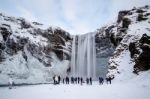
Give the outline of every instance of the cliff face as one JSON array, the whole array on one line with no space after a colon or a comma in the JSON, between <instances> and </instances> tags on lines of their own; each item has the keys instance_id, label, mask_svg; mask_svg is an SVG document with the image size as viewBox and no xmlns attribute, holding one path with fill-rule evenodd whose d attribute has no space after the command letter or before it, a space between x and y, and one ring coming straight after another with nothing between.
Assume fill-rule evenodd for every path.
<instances>
[{"instance_id":1,"label":"cliff face","mask_svg":"<svg viewBox=\"0 0 150 99\"><path fill-rule=\"evenodd\" d=\"M70 56L71 48L71 37L69 33L60 28L56 27L49 27L48 29L44 29L43 25L39 23L35 22L29 22L22 18L9 17L3 14L0 14L0 75L1 81L0 79L0 84L7 84L9 76L10 77L12 77L15 81L15 83L44 83L49 81L53 75L58 74L60 74L65 75L69 65Z\"/></svg>"},{"instance_id":2,"label":"cliff face","mask_svg":"<svg viewBox=\"0 0 150 99\"><path fill-rule=\"evenodd\" d=\"M134 8L130 10L120 11L118 17L117 22L112 25L107 26L107 30L108 28L109 30L108 34L110 35L110 39L114 46L115 46L115 50L112 57L110 58L109 63L108 75L106 76L110 76L115 77L121 80L124 75L124 78L129 79L134 76L135 76L134 73L140 73L140 71L148 70L150 69L149 64L149 47L150 23L150 6L143 6L145 7Z\"/></svg>"},{"instance_id":3,"label":"cliff face","mask_svg":"<svg viewBox=\"0 0 150 99\"><path fill-rule=\"evenodd\" d=\"M97 57L96 63L97 67L96 65L97 69L97 76L106 77L106 76L108 69L109 64L108 63L110 57L112 56L115 49L115 45L114 47L113 43L111 43L110 36L108 32L109 31L108 29L110 28L105 27L101 27L103 28L98 29L95 31L96 35L95 34L96 49L96 59Z\"/></svg>"}]
</instances>

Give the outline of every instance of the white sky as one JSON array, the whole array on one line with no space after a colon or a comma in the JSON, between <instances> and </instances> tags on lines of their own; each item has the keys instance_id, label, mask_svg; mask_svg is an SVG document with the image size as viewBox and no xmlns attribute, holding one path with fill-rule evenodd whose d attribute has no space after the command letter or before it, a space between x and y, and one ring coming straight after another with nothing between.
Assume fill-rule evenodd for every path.
<instances>
[{"instance_id":1,"label":"white sky","mask_svg":"<svg viewBox=\"0 0 150 99\"><path fill-rule=\"evenodd\" d=\"M64 29L72 34L82 34L93 31L105 24L116 20L117 15L120 10L130 9L134 7L135 6L139 6L150 5L150 0L0 0L0 12L2 12L8 15L16 16L20 16L25 18L28 20L33 21L37 21L44 24L48 26L56 26L60 27Z\"/></svg>"}]
</instances>

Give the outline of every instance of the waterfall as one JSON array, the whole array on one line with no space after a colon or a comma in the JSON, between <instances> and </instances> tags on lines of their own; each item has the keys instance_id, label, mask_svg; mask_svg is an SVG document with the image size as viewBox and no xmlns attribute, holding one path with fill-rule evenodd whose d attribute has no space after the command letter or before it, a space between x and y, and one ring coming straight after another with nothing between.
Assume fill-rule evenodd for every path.
<instances>
[{"instance_id":1,"label":"waterfall","mask_svg":"<svg viewBox=\"0 0 150 99\"><path fill-rule=\"evenodd\" d=\"M89 34L82 35L78 35L73 37L72 47L71 62L71 75L74 76L91 77L96 78L96 56L95 39L95 34L93 33L87 33Z\"/></svg>"}]
</instances>

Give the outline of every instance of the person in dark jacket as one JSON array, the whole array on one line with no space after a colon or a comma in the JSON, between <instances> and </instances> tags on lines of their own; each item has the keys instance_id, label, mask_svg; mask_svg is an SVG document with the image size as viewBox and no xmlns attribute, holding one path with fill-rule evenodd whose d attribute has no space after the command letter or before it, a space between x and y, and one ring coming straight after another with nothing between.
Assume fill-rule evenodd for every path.
<instances>
[{"instance_id":1,"label":"person in dark jacket","mask_svg":"<svg viewBox=\"0 0 150 99\"><path fill-rule=\"evenodd\" d=\"M78 80L78 85L80 82L80 77L78 77L77 82Z\"/></svg>"},{"instance_id":2,"label":"person in dark jacket","mask_svg":"<svg viewBox=\"0 0 150 99\"><path fill-rule=\"evenodd\" d=\"M74 84L74 77L71 77L71 83Z\"/></svg>"},{"instance_id":3,"label":"person in dark jacket","mask_svg":"<svg viewBox=\"0 0 150 99\"><path fill-rule=\"evenodd\" d=\"M74 81L77 85L77 77L76 78L75 76Z\"/></svg>"},{"instance_id":4,"label":"person in dark jacket","mask_svg":"<svg viewBox=\"0 0 150 99\"><path fill-rule=\"evenodd\" d=\"M69 77L66 77L66 84L69 84Z\"/></svg>"},{"instance_id":5,"label":"person in dark jacket","mask_svg":"<svg viewBox=\"0 0 150 99\"><path fill-rule=\"evenodd\" d=\"M58 76L58 84L60 84L61 78L62 77Z\"/></svg>"},{"instance_id":6,"label":"person in dark jacket","mask_svg":"<svg viewBox=\"0 0 150 99\"><path fill-rule=\"evenodd\" d=\"M53 77L53 83L55 86L56 83L55 78L55 74Z\"/></svg>"},{"instance_id":7,"label":"person in dark jacket","mask_svg":"<svg viewBox=\"0 0 150 99\"><path fill-rule=\"evenodd\" d=\"M65 79L63 77L63 81L62 79L63 84L65 84Z\"/></svg>"},{"instance_id":8,"label":"person in dark jacket","mask_svg":"<svg viewBox=\"0 0 150 99\"><path fill-rule=\"evenodd\" d=\"M110 77L108 77L108 80L111 85L111 82L112 78Z\"/></svg>"},{"instance_id":9,"label":"person in dark jacket","mask_svg":"<svg viewBox=\"0 0 150 99\"><path fill-rule=\"evenodd\" d=\"M99 77L99 84L103 84L104 80L102 77Z\"/></svg>"},{"instance_id":10,"label":"person in dark jacket","mask_svg":"<svg viewBox=\"0 0 150 99\"><path fill-rule=\"evenodd\" d=\"M107 85L108 83L111 84L112 77L111 79L111 77L107 77L106 79Z\"/></svg>"},{"instance_id":11,"label":"person in dark jacket","mask_svg":"<svg viewBox=\"0 0 150 99\"><path fill-rule=\"evenodd\" d=\"M86 82L88 86L89 83L89 78L86 78Z\"/></svg>"},{"instance_id":12,"label":"person in dark jacket","mask_svg":"<svg viewBox=\"0 0 150 99\"><path fill-rule=\"evenodd\" d=\"M89 81L92 86L92 77L91 78L90 76Z\"/></svg>"},{"instance_id":13,"label":"person in dark jacket","mask_svg":"<svg viewBox=\"0 0 150 99\"><path fill-rule=\"evenodd\" d=\"M81 76L80 80L82 80L80 82L82 86L83 83L83 78Z\"/></svg>"}]
</instances>

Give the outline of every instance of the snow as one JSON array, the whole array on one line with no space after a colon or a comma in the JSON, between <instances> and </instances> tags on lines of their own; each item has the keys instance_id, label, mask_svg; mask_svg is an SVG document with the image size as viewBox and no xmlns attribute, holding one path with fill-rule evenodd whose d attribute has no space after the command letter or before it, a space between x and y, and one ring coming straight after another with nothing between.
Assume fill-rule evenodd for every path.
<instances>
[{"instance_id":1,"label":"snow","mask_svg":"<svg viewBox=\"0 0 150 99\"><path fill-rule=\"evenodd\" d=\"M12 89L11 90L6 87L3 88L2 86L0 89L0 95L1 99L26 99L30 98L35 99L149 99L150 96L149 91L150 93L150 88L148 80L143 79L143 76L147 76L150 77L150 73L149 72L145 73L141 76L135 79L131 79L132 82L123 83L125 82L115 82L110 85L110 84L99 85L96 81L92 84L94 85L86 85L85 82L82 86L80 85L73 84L67 85L62 84L58 85L49 84L43 85L38 85L26 86L16 87ZM141 83L142 80L145 83ZM135 83L136 81L136 85Z\"/></svg>"}]
</instances>

